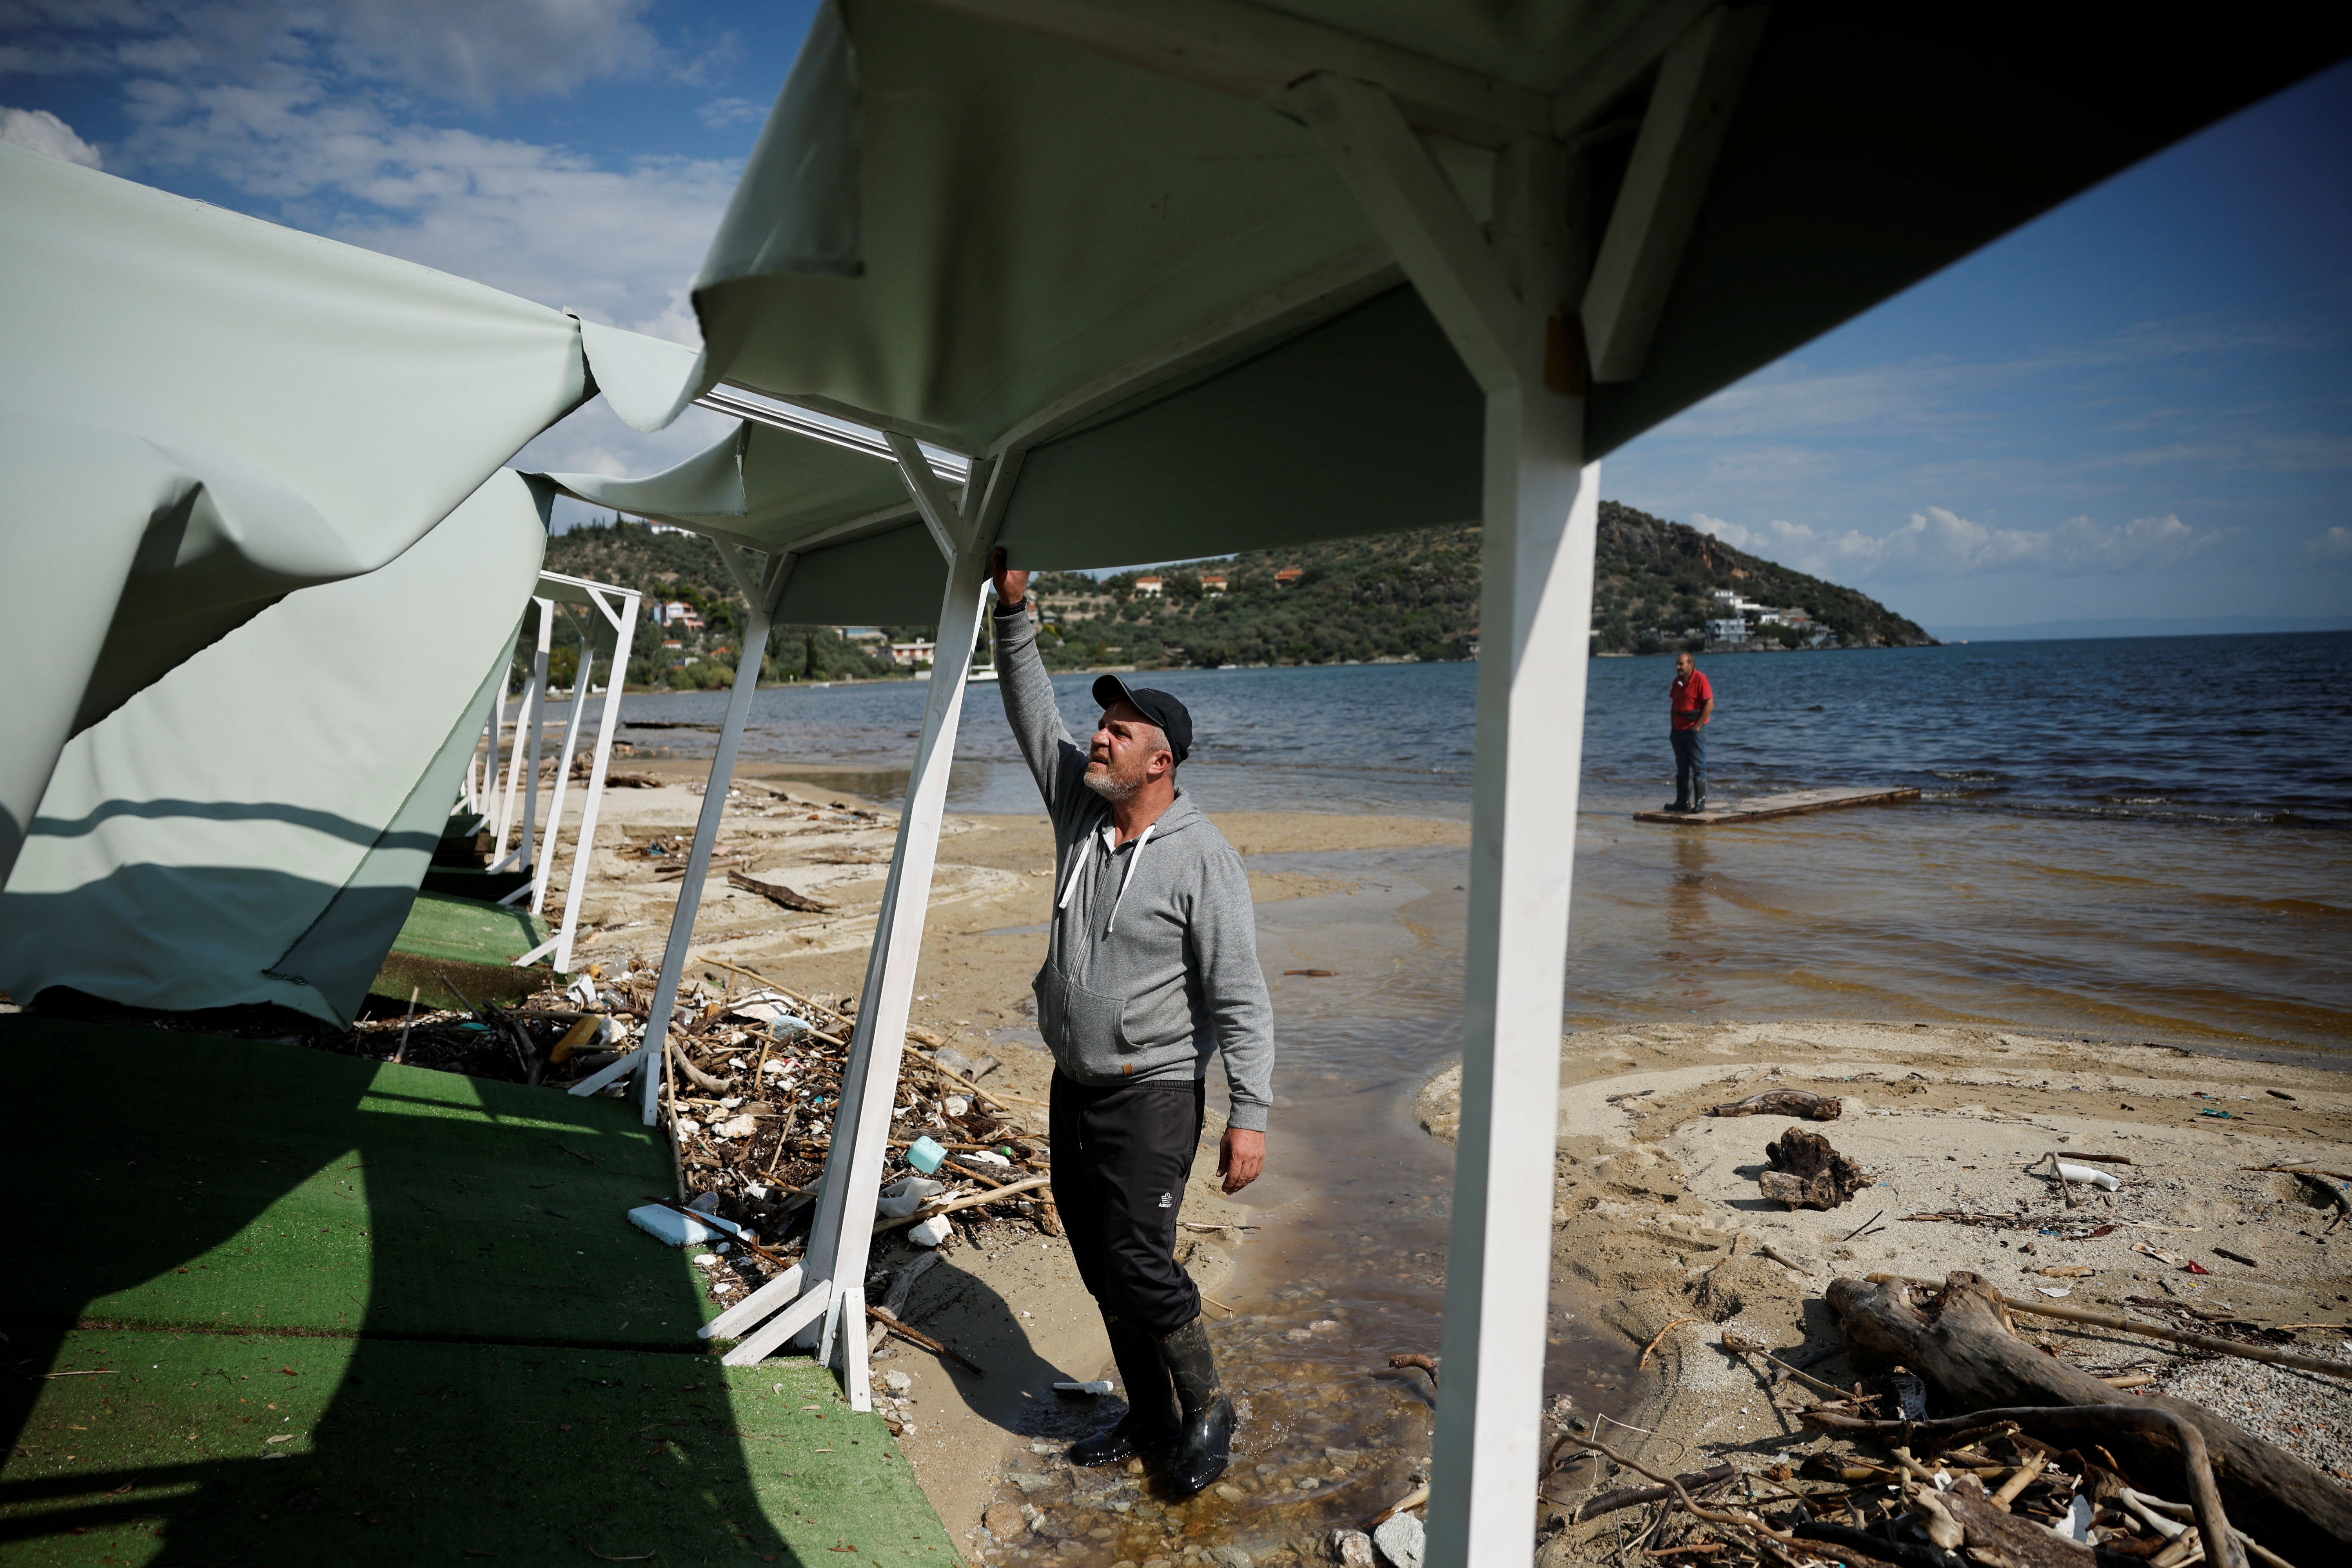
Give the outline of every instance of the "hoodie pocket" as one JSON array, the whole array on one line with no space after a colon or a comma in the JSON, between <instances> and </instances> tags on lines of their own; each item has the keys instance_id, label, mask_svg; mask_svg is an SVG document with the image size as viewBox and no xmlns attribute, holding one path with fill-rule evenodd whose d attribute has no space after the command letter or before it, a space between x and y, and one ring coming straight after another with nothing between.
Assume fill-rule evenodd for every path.
<instances>
[{"instance_id":1,"label":"hoodie pocket","mask_svg":"<svg viewBox=\"0 0 2352 1568\"><path fill-rule=\"evenodd\" d=\"M1125 1076L1129 1062L1122 1058L1128 1047L1120 1027L1126 1003L1073 984L1050 962L1039 971L1033 986L1038 1001L1039 1029L1062 1068L1079 1079L1115 1079Z\"/></svg>"}]
</instances>

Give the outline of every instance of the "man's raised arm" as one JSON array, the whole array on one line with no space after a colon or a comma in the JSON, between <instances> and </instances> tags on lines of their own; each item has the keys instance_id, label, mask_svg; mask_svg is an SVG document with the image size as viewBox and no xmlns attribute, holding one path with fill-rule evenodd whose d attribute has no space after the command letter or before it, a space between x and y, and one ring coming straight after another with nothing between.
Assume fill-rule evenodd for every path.
<instances>
[{"instance_id":1,"label":"man's raised arm","mask_svg":"<svg viewBox=\"0 0 2352 1568\"><path fill-rule=\"evenodd\" d=\"M1026 591L1031 574L1008 568L1005 550L997 548L991 563L998 600L992 623L1000 688L1010 725L1050 812L1057 812L1071 797L1087 765L1086 752L1077 748L1062 721L1035 641L1035 630L1026 609Z\"/></svg>"}]
</instances>

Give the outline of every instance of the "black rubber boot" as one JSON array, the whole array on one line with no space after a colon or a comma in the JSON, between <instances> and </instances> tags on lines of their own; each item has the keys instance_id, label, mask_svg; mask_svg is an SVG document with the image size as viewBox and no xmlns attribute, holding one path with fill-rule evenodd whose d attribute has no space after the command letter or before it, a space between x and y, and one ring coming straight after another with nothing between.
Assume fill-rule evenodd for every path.
<instances>
[{"instance_id":1,"label":"black rubber boot","mask_svg":"<svg viewBox=\"0 0 2352 1568\"><path fill-rule=\"evenodd\" d=\"M1662 806L1660 810L1669 813L1685 813L1693 809L1687 796L1679 795L1675 800Z\"/></svg>"},{"instance_id":2,"label":"black rubber boot","mask_svg":"<svg viewBox=\"0 0 2352 1568\"><path fill-rule=\"evenodd\" d=\"M1692 813L1705 812L1708 809L1706 787L1702 784L1694 793L1688 810Z\"/></svg>"},{"instance_id":3,"label":"black rubber boot","mask_svg":"<svg viewBox=\"0 0 2352 1568\"><path fill-rule=\"evenodd\" d=\"M1159 1352L1171 1378L1181 1408L1182 1427L1167 1464L1166 1479L1179 1495L1192 1496L1213 1482L1227 1468L1234 1415L1233 1405L1223 1394L1203 1320L1197 1318L1181 1329L1159 1340Z\"/></svg>"},{"instance_id":4,"label":"black rubber boot","mask_svg":"<svg viewBox=\"0 0 2352 1568\"><path fill-rule=\"evenodd\" d=\"M1106 1312L1103 1317L1129 1409L1112 1427L1075 1443L1066 1454L1071 1464L1088 1467L1116 1463L1166 1448L1175 1438L1182 1420L1167 1370L1160 1356L1156 1342L1149 1332Z\"/></svg>"}]
</instances>

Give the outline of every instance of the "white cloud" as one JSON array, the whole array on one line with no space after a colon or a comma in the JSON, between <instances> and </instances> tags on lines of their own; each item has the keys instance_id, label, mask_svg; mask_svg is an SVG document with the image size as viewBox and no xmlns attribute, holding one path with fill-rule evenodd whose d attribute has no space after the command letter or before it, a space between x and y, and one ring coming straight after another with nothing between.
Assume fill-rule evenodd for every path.
<instances>
[{"instance_id":1,"label":"white cloud","mask_svg":"<svg viewBox=\"0 0 2352 1568\"><path fill-rule=\"evenodd\" d=\"M1853 528L1836 531L1778 519L1754 528L1698 513L1692 526L1732 545L1817 575L1913 578L2029 569L2062 575L2123 574L2168 566L2216 548L2236 530L2198 531L2173 514L2144 518L2118 526L2102 526L2087 517L2076 517L2051 530L2021 530L1989 526L1932 506L1886 532L1873 534Z\"/></svg>"},{"instance_id":2,"label":"white cloud","mask_svg":"<svg viewBox=\"0 0 2352 1568\"><path fill-rule=\"evenodd\" d=\"M131 101L139 126L122 147L143 168L195 171L275 205L278 216L301 227L477 279L552 306L575 308L593 319L690 342L697 341L684 296L740 174L732 161L646 157L614 169L568 150L400 120L368 95L331 94L305 72L285 72L270 84L183 89L151 80L132 84Z\"/></svg>"},{"instance_id":3,"label":"white cloud","mask_svg":"<svg viewBox=\"0 0 2352 1568\"><path fill-rule=\"evenodd\" d=\"M81 138L58 116L47 110L0 107L0 140L94 169L103 167L100 152Z\"/></svg>"},{"instance_id":4,"label":"white cloud","mask_svg":"<svg viewBox=\"0 0 2352 1568\"><path fill-rule=\"evenodd\" d=\"M0 47L0 73L51 74L110 72L158 75L183 83L254 79L276 65L328 68L481 109L508 99L568 94L590 81L649 73L670 66L666 53L641 20L649 0L10 0L11 37Z\"/></svg>"},{"instance_id":5,"label":"white cloud","mask_svg":"<svg viewBox=\"0 0 2352 1568\"><path fill-rule=\"evenodd\" d=\"M768 114L768 106L740 97L727 97L712 100L699 107L696 113L708 129L719 130L740 125L761 123Z\"/></svg>"},{"instance_id":6,"label":"white cloud","mask_svg":"<svg viewBox=\"0 0 2352 1568\"><path fill-rule=\"evenodd\" d=\"M2332 563L2352 563L2352 529L2338 525L2330 528L2326 533L2306 541L2305 549L2316 560Z\"/></svg>"}]
</instances>

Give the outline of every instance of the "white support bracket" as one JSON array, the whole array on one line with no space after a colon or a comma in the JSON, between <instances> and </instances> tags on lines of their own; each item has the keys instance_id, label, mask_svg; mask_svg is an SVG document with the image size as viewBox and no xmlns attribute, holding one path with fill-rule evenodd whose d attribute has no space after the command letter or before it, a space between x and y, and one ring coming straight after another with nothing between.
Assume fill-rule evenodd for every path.
<instances>
[{"instance_id":1,"label":"white support bracket","mask_svg":"<svg viewBox=\"0 0 2352 1568\"><path fill-rule=\"evenodd\" d=\"M1769 16L1769 6L1711 9L1688 26L1664 55L1625 176L1584 291L1580 315L1596 383L1634 381L1642 371Z\"/></svg>"},{"instance_id":2,"label":"white support bracket","mask_svg":"<svg viewBox=\"0 0 2352 1568\"><path fill-rule=\"evenodd\" d=\"M530 911L534 914L541 913L556 855L570 775L583 726L593 658L593 641L587 625L580 626L572 701L550 806L547 844L536 868L531 891Z\"/></svg>"},{"instance_id":3,"label":"white support bracket","mask_svg":"<svg viewBox=\"0 0 2352 1568\"><path fill-rule=\"evenodd\" d=\"M961 550L969 549L972 528L916 443L903 435L891 432L885 435L922 520L944 558L952 564ZM963 490L967 500L979 493L980 487L968 479Z\"/></svg>"},{"instance_id":4,"label":"white support bracket","mask_svg":"<svg viewBox=\"0 0 2352 1568\"><path fill-rule=\"evenodd\" d=\"M1416 287L1482 390L1493 395L1527 380L1530 354L1541 354L1541 336L1529 345L1520 321L1527 312L1510 288L1469 210L1390 96L1378 86L1324 73L1299 85L1290 101L1317 134L1347 185Z\"/></svg>"},{"instance_id":5,"label":"white support bracket","mask_svg":"<svg viewBox=\"0 0 2352 1568\"><path fill-rule=\"evenodd\" d=\"M641 600L637 590L610 589L598 585L588 588L592 601L615 632L615 646L605 690L566 893L563 918L551 940L517 961L518 966L528 966L551 952L553 968L568 973L584 892L593 865L593 853L613 743L619 727L619 712ZM584 694L590 684L593 667L590 641L583 636L581 668L576 683L577 691ZM591 1094L612 1080L608 1078L573 1086L571 1093ZM552 859L560 815L551 815L548 858ZM557 801L561 804L562 785L559 780Z\"/></svg>"}]
</instances>

